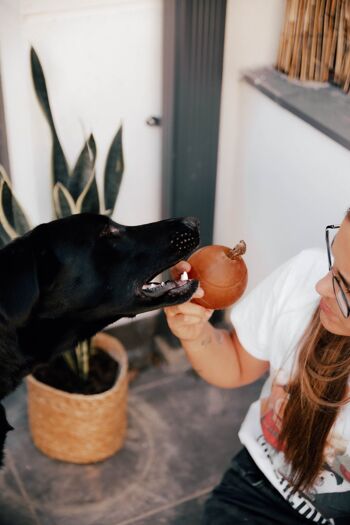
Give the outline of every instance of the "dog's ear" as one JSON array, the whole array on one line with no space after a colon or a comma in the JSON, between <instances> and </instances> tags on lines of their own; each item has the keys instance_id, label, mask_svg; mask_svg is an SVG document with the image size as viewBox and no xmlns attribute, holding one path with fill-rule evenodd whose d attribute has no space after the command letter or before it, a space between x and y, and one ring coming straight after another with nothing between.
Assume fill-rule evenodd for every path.
<instances>
[{"instance_id":1,"label":"dog's ear","mask_svg":"<svg viewBox=\"0 0 350 525\"><path fill-rule=\"evenodd\" d=\"M6 437L8 431L13 430L13 428L8 422L6 418L6 413L4 408L2 404L0 404L0 468L3 464L4 454L3 448L4 450L4 445Z\"/></svg>"},{"instance_id":2,"label":"dog's ear","mask_svg":"<svg viewBox=\"0 0 350 525\"><path fill-rule=\"evenodd\" d=\"M29 237L26 237L17 239L0 250L0 315L12 325L17 326L23 324L28 318L39 297L39 289L37 277L37 268L36 261L33 254Z\"/></svg>"}]
</instances>

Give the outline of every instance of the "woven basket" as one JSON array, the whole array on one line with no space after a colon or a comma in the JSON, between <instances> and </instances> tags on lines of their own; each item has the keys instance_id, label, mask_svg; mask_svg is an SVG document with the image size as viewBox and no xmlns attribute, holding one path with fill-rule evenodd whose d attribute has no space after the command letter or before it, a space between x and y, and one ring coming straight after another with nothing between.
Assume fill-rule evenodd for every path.
<instances>
[{"instance_id":1,"label":"woven basket","mask_svg":"<svg viewBox=\"0 0 350 525\"><path fill-rule=\"evenodd\" d=\"M93 340L94 346L107 352L119 363L119 374L114 385L107 391L100 394L91 395L71 394L49 386L37 380L31 375L27 377L29 426L35 446L49 457L73 463L83 464L101 461L115 454L123 445L125 439L127 424L127 398L128 380L127 373L128 365L126 351L118 340L104 333L98 333Z\"/></svg>"}]
</instances>

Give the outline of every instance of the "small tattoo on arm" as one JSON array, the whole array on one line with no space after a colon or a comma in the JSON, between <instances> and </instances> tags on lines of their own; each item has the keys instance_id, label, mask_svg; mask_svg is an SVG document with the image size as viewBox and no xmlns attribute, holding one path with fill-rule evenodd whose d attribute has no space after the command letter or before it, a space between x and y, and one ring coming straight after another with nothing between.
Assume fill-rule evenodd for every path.
<instances>
[{"instance_id":1,"label":"small tattoo on arm","mask_svg":"<svg viewBox=\"0 0 350 525\"><path fill-rule=\"evenodd\" d=\"M220 330L220 332L216 332L216 342L221 345L223 342L223 334Z\"/></svg>"},{"instance_id":2,"label":"small tattoo on arm","mask_svg":"<svg viewBox=\"0 0 350 525\"><path fill-rule=\"evenodd\" d=\"M202 347L204 346L208 346L212 341L212 337L210 336L209 336L205 337L205 338L201 340L201 345Z\"/></svg>"}]
</instances>

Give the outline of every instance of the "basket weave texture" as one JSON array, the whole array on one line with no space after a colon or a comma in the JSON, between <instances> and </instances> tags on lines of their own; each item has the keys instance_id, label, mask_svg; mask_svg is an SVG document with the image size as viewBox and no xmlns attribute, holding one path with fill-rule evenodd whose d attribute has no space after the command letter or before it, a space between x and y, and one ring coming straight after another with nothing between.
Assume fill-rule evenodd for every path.
<instances>
[{"instance_id":1,"label":"basket weave texture","mask_svg":"<svg viewBox=\"0 0 350 525\"><path fill-rule=\"evenodd\" d=\"M110 335L100 332L93 338L93 346L105 351L119 363L119 374L114 385L108 391L94 395L72 394L51 387L37 380L31 375L27 377L29 426L35 446L49 457L73 463L84 464L101 461L113 455L123 446L126 434L127 424L127 414L128 364L126 351L119 341Z\"/></svg>"}]
</instances>

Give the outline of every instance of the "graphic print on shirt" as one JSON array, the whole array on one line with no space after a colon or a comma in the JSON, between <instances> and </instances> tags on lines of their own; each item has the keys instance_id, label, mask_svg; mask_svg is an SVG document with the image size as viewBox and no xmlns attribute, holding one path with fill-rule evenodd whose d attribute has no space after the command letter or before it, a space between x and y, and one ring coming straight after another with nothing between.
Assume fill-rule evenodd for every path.
<instances>
[{"instance_id":1,"label":"graphic print on shirt","mask_svg":"<svg viewBox=\"0 0 350 525\"><path fill-rule=\"evenodd\" d=\"M343 508L345 512L349 512L350 480L350 443L333 429L329 437L325 450L325 462L322 471L316 480L313 489L306 494L299 493L298 497L302 496L315 503L318 507L322 507L322 502L333 503L335 497L337 501L337 508ZM258 442L263 446L265 454L269 456L275 472L281 483L286 483L286 491L292 488L288 482L290 472L284 460L283 447L279 440L284 412L288 400L287 385L287 377L283 370L278 370L272 382L270 395L260 399L260 411L262 435L258 437ZM287 493L285 494L295 508L297 508L290 499Z\"/></svg>"},{"instance_id":2,"label":"graphic print on shirt","mask_svg":"<svg viewBox=\"0 0 350 525\"><path fill-rule=\"evenodd\" d=\"M301 492L293 492L293 486L289 483L288 479L281 474L278 469L275 469L275 474L280 486L280 491L283 496L295 510L314 523L321 525L335 525L334 519L324 517L312 502L310 498L305 495ZM260 435L257 440L258 443L273 466L276 458L271 446L266 442L263 435ZM278 456L283 457L283 453L277 452Z\"/></svg>"},{"instance_id":3,"label":"graphic print on shirt","mask_svg":"<svg viewBox=\"0 0 350 525\"><path fill-rule=\"evenodd\" d=\"M271 391L270 395L266 398L260 398L260 410L261 426L266 442L270 444L276 451L282 451L282 447L279 441L279 437L282 427L282 420L284 412L288 399L287 386L287 382L285 379L283 371L279 370L272 382Z\"/></svg>"}]
</instances>

